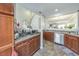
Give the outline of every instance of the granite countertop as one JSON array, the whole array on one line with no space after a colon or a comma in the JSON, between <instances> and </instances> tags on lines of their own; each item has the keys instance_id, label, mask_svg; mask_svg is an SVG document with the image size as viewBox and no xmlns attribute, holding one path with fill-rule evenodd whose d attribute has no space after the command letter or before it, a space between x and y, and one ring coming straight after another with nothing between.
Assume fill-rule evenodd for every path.
<instances>
[{"instance_id":1,"label":"granite countertop","mask_svg":"<svg viewBox=\"0 0 79 59\"><path fill-rule=\"evenodd\" d=\"M74 30L76 31L73 30L61 30L57 29L59 30L43 30L46 32L53 32L62 34L66 34L74 36L79 37L79 32L77 35L77 31L78 33L79 31ZM70 32L70 33L69 34L69 32Z\"/></svg>"},{"instance_id":2,"label":"granite countertop","mask_svg":"<svg viewBox=\"0 0 79 59\"><path fill-rule=\"evenodd\" d=\"M36 34L28 35L27 35L18 39L15 40L15 44L25 40L29 40L28 39L33 37L36 36L40 35L40 33L34 33Z\"/></svg>"},{"instance_id":3,"label":"granite countertop","mask_svg":"<svg viewBox=\"0 0 79 59\"><path fill-rule=\"evenodd\" d=\"M79 35L75 34L71 33L73 34L65 33L63 34L66 34L74 36L79 37Z\"/></svg>"},{"instance_id":4,"label":"granite countertop","mask_svg":"<svg viewBox=\"0 0 79 59\"><path fill-rule=\"evenodd\" d=\"M63 29L47 29L43 31L49 31L50 32L55 31L59 31L64 32L62 31L67 32L78 32L78 30L69 30L65 29L67 30Z\"/></svg>"}]
</instances>

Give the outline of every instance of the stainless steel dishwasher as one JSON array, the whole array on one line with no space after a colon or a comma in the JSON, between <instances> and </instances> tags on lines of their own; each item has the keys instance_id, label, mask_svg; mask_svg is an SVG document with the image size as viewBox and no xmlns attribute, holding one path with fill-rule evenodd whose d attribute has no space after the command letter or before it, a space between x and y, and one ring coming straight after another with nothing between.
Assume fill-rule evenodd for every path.
<instances>
[{"instance_id":1,"label":"stainless steel dishwasher","mask_svg":"<svg viewBox=\"0 0 79 59\"><path fill-rule=\"evenodd\" d=\"M64 45L64 35L65 34L56 32L54 36L56 36L54 38L54 42L60 44Z\"/></svg>"}]
</instances>

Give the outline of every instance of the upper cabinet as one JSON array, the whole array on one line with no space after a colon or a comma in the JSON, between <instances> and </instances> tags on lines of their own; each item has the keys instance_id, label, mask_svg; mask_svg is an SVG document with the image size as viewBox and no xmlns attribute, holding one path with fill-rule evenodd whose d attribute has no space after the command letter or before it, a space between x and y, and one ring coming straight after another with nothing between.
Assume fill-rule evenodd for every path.
<instances>
[{"instance_id":1,"label":"upper cabinet","mask_svg":"<svg viewBox=\"0 0 79 59\"><path fill-rule=\"evenodd\" d=\"M1 13L5 13L8 14L13 15L14 9L13 7L14 5L10 3L0 3L0 11Z\"/></svg>"},{"instance_id":2,"label":"upper cabinet","mask_svg":"<svg viewBox=\"0 0 79 59\"><path fill-rule=\"evenodd\" d=\"M5 4L0 4L0 56L10 56L12 52L12 49L14 41L14 23L13 25L14 21L13 10L14 10L13 8L13 4L10 4L6 3L8 4L3 3Z\"/></svg>"}]
</instances>

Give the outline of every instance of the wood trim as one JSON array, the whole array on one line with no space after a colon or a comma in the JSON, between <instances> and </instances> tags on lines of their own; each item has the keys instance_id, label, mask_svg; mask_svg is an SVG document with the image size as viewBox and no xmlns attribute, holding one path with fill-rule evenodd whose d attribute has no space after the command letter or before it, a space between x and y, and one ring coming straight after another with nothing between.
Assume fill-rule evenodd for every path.
<instances>
[{"instance_id":1,"label":"wood trim","mask_svg":"<svg viewBox=\"0 0 79 59\"><path fill-rule=\"evenodd\" d=\"M1 52L9 48L10 47L12 47L12 43L8 44L4 46L0 47L0 52Z\"/></svg>"}]
</instances>

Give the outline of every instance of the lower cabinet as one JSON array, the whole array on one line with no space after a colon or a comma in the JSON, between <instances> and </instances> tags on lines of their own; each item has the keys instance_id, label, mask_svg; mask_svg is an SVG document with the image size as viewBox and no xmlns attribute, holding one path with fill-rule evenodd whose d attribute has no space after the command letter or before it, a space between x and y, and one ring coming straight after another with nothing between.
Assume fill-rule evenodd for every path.
<instances>
[{"instance_id":1,"label":"lower cabinet","mask_svg":"<svg viewBox=\"0 0 79 59\"><path fill-rule=\"evenodd\" d=\"M64 36L64 45L70 49L78 54L79 54L79 37L74 36L66 34Z\"/></svg>"},{"instance_id":2,"label":"lower cabinet","mask_svg":"<svg viewBox=\"0 0 79 59\"><path fill-rule=\"evenodd\" d=\"M25 41L19 43L15 45L15 49L19 56L30 56L34 54L40 47L40 36L35 36L35 37L28 39Z\"/></svg>"},{"instance_id":3,"label":"lower cabinet","mask_svg":"<svg viewBox=\"0 0 79 59\"><path fill-rule=\"evenodd\" d=\"M72 45L73 43L72 50L79 54L79 40L78 42L79 39L75 38L77 39L73 39L73 42Z\"/></svg>"},{"instance_id":4,"label":"lower cabinet","mask_svg":"<svg viewBox=\"0 0 79 59\"><path fill-rule=\"evenodd\" d=\"M29 50L28 46L29 48L28 44L29 46L28 42L23 43L22 41L22 43L17 45L16 47L15 45L15 49L19 56L22 56L29 55L29 51L27 50Z\"/></svg>"},{"instance_id":5,"label":"lower cabinet","mask_svg":"<svg viewBox=\"0 0 79 59\"><path fill-rule=\"evenodd\" d=\"M44 32L43 35L44 39L48 41L53 42L54 40L54 33L52 32Z\"/></svg>"}]
</instances>

